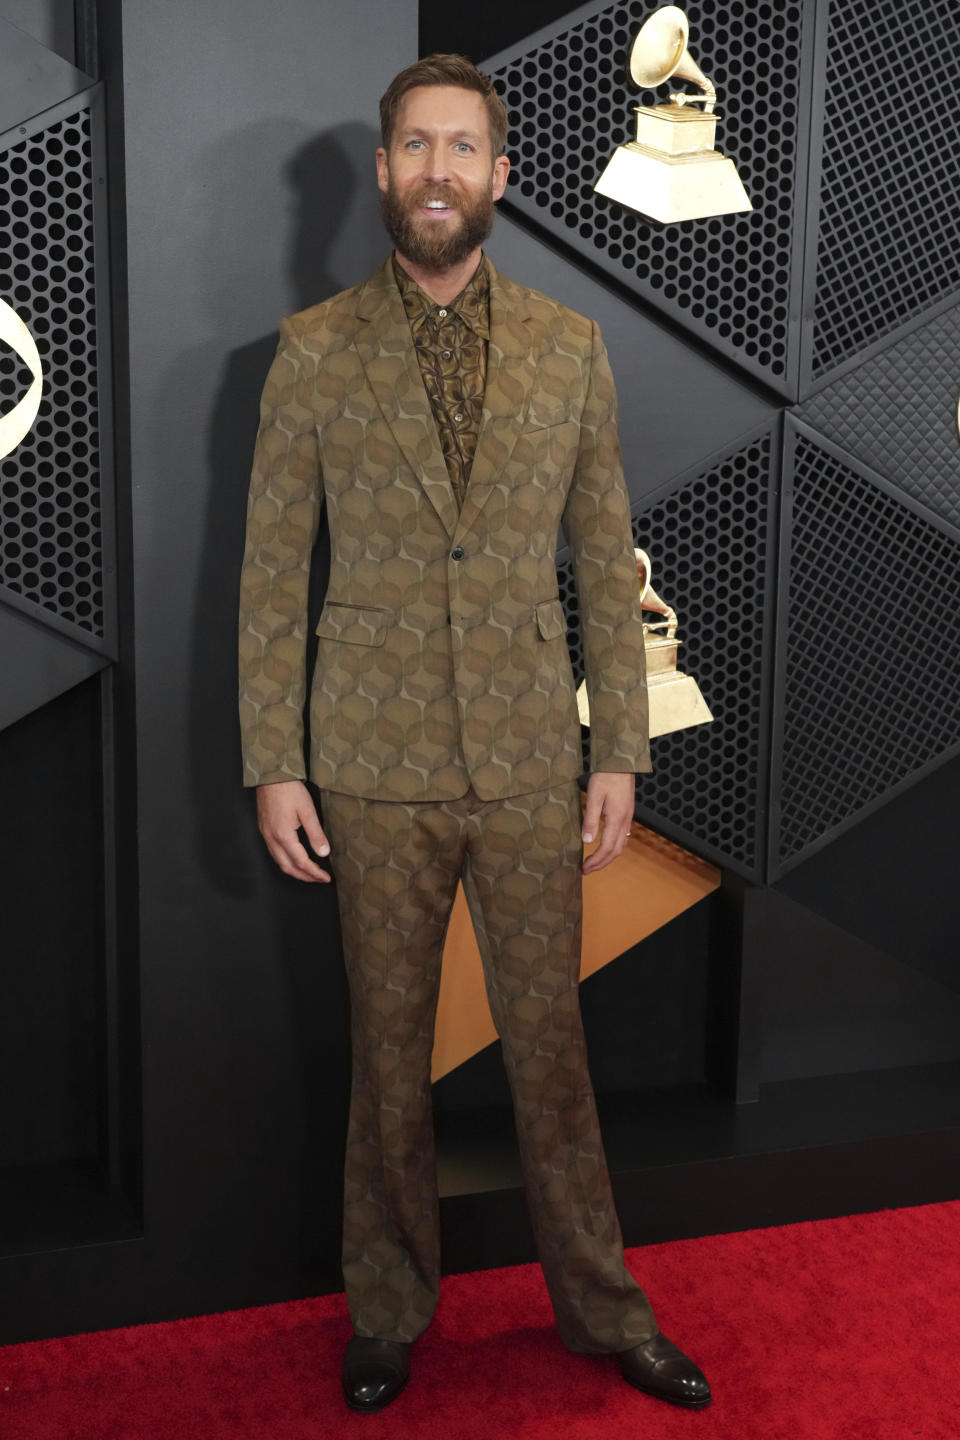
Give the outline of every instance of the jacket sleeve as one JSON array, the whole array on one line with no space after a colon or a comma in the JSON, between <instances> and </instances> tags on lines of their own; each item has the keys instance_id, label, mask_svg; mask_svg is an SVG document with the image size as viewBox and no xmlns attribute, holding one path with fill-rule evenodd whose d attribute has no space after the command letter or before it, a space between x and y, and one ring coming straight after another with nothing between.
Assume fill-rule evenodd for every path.
<instances>
[{"instance_id":1,"label":"jacket sleeve","mask_svg":"<svg viewBox=\"0 0 960 1440\"><path fill-rule=\"evenodd\" d=\"M590 366L576 467L561 522L570 549L579 604L590 715L590 771L651 772L642 611L628 496L624 482L618 434L616 390L598 327L594 323Z\"/></svg>"},{"instance_id":2,"label":"jacket sleeve","mask_svg":"<svg viewBox=\"0 0 960 1440\"><path fill-rule=\"evenodd\" d=\"M239 658L239 702L245 786L305 778L303 712L306 688L306 635L309 568L322 506L323 491L312 392L312 375L316 362L305 355L291 322L282 320L278 348L264 385L248 500L246 538L240 585Z\"/></svg>"}]
</instances>

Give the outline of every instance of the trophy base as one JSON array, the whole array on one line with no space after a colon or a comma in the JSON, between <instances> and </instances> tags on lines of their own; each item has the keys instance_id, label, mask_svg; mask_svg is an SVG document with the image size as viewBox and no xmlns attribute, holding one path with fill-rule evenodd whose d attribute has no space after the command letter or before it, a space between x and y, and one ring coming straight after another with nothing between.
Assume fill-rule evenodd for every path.
<instances>
[{"instance_id":1,"label":"trophy base","mask_svg":"<svg viewBox=\"0 0 960 1440\"><path fill-rule=\"evenodd\" d=\"M714 720L693 677L683 672L674 671L662 675L648 677L649 735L653 738ZM586 684L582 682L576 694L580 723L589 728L590 720Z\"/></svg>"},{"instance_id":2,"label":"trophy base","mask_svg":"<svg viewBox=\"0 0 960 1440\"><path fill-rule=\"evenodd\" d=\"M691 675L676 671L669 675L651 677L648 686L649 718L649 733L652 738L713 721L713 717L703 698L696 681Z\"/></svg>"},{"instance_id":3,"label":"trophy base","mask_svg":"<svg viewBox=\"0 0 960 1440\"><path fill-rule=\"evenodd\" d=\"M640 142L632 141L616 150L594 188L596 192L627 206L655 221L665 224L753 210L752 206L732 160L713 150L671 155Z\"/></svg>"}]
</instances>

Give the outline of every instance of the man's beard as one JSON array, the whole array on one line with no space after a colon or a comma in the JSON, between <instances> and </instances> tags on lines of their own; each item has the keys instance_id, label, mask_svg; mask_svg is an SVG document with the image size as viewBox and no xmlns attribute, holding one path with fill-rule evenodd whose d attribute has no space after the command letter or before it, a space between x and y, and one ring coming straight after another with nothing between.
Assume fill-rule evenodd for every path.
<instances>
[{"instance_id":1,"label":"man's beard","mask_svg":"<svg viewBox=\"0 0 960 1440\"><path fill-rule=\"evenodd\" d=\"M459 196L443 186L428 187L405 202L397 193L391 180L387 191L380 194L381 215L385 226L399 254L430 271L442 272L461 264L486 238L492 229L495 214L492 194L480 195L474 202ZM417 210L428 201L439 199L460 215L459 226L425 220L416 215Z\"/></svg>"}]
</instances>

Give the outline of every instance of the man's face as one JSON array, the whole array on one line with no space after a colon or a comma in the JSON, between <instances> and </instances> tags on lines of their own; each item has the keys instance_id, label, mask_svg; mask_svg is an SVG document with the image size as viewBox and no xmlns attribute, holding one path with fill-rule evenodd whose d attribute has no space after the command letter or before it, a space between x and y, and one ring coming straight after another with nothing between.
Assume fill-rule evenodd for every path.
<instances>
[{"instance_id":1,"label":"man's face","mask_svg":"<svg viewBox=\"0 0 960 1440\"><path fill-rule=\"evenodd\" d=\"M381 147L377 152L378 185L382 193L381 210L386 227L400 255L432 271L445 271L462 262L483 242L493 225L493 205L504 193L510 163L505 156L493 157L486 106L480 94L454 86L419 86L408 92L402 103L388 152Z\"/></svg>"}]
</instances>

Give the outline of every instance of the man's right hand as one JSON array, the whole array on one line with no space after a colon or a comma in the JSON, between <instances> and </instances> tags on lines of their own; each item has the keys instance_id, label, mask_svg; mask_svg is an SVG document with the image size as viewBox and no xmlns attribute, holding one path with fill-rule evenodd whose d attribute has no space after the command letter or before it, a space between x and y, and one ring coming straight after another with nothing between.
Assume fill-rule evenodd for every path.
<instances>
[{"instance_id":1,"label":"man's right hand","mask_svg":"<svg viewBox=\"0 0 960 1440\"><path fill-rule=\"evenodd\" d=\"M314 802L307 787L302 781L293 780L258 786L257 791L257 808L259 828L272 857L283 872L302 881L330 883L331 875L312 860L298 837L297 830L301 826L314 852L322 856L328 855L330 848L320 822Z\"/></svg>"}]
</instances>

